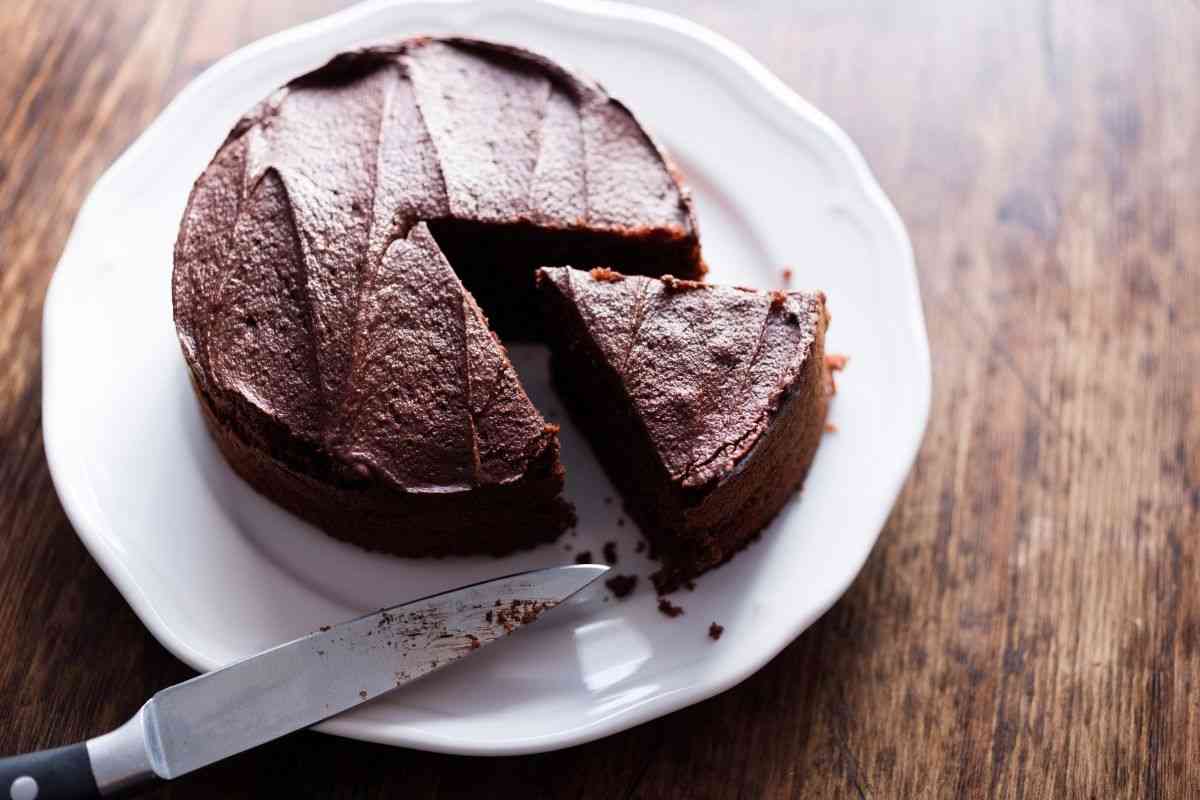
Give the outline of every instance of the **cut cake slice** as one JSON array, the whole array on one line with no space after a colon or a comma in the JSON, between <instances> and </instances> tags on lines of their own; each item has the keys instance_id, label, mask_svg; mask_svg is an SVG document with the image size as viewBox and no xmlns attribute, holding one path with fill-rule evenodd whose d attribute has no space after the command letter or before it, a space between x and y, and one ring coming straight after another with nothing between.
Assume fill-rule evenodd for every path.
<instances>
[{"instance_id":1,"label":"cut cake slice","mask_svg":"<svg viewBox=\"0 0 1200 800\"><path fill-rule=\"evenodd\" d=\"M653 578L659 592L667 592L731 557L762 530L803 483L824 430L831 385L824 357L824 338L828 317L821 292L769 292L673 279L622 275L607 269L546 268L538 271L537 280L547 321L554 382L572 418L583 431L663 566Z\"/></svg>"}]
</instances>

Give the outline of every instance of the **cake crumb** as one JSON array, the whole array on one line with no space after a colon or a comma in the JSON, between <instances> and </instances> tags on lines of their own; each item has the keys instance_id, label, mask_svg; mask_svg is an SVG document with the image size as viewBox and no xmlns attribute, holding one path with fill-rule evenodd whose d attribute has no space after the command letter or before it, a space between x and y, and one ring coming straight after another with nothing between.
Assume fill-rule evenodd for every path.
<instances>
[{"instance_id":1,"label":"cake crumb","mask_svg":"<svg viewBox=\"0 0 1200 800\"><path fill-rule=\"evenodd\" d=\"M359 694L360 698L360 699L365 700L367 699L368 694L366 690L360 690Z\"/></svg>"},{"instance_id":2,"label":"cake crumb","mask_svg":"<svg viewBox=\"0 0 1200 800\"><path fill-rule=\"evenodd\" d=\"M481 644L478 638L471 634L466 634L469 641L469 649L473 650L479 648Z\"/></svg>"},{"instance_id":3,"label":"cake crumb","mask_svg":"<svg viewBox=\"0 0 1200 800\"><path fill-rule=\"evenodd\" d=\"M632 593L636 587L638 579L638 575L633 574L627 575L617 575L605 581L605 585L613 594L618 599L623 599Z\"/></svg>"},{"instance_id":4,"label":"cake crumb","mask_svg":"<svg viewBox=\"0 0 1200 800\"><path fill-rule=\"evenodd\" d=\"M604 267L596 267L591 270L590 274L593 280L601 282L620 282L624 280L624 276L612 269Z\"/></svg>"},{"instance_id":5,"label":"cake crumb","mask_svg":"<svg viewBox=\"0 0 1200 800\"><path fill-rule=\"evenodd\" d=\"M578 564L586 564L592 562L592 555L590 550L584 550L586 551L581 551L576 555L575 562Z\"/></svg>"},{"instance_id":6,"label":"cake crumb","mask_svg":"<svg viewBox=\"0 0 1200 800\"><path fill-rule=\"evenodd\" d=\"M677 617L685 613L683 608L672 603L665 597L659 597L658 610L665 615L671 618Z\"/></svg>"},{"instance_id":7,"label":"cake crumb","mask_svg":"<svg viewBox=\"0 0 1200 800\"><path fill-rule=\"evenodd\" d=\"M834 433L838 432L838 428L836 424L830 422L826 422L824 427L825 433Z\"/></svg>"},{"instance_id":8,"label":"cake crumb","mask_svg":"<svg viewBox=\"0 0 1200 800\"><path fill-rule=\"evenodd\" d=\"M635 553L643 553L646 549L646 543L644 539L639 539L635 545Z\"/></svg>"},{"instance_id":9,"label":"cake crumb","mask_svg":"<svg viewBox=\"0 0 1200 800\"><path fill-rule=\"evenodd\" d=\"M844 369L849 360L849 356L842 354L825 354L825 360L826 366L833 371L840 371Z\"/></svg>"},{"instance_id":10,"label":"cake crumb","mask_svg":"<svg viewBox=\"0 0 1200 800\"><path fill-rule=\"evenodd\" d=\"M660 281L665 289L671 291L678 292L709 288L709 285L697 281L685 279L681 279L669 274L661 276Z\"/></svg>"},{"instance_id":11,"label":"cake crumb","mask_svg":"<svg viewBox=\"0 0 1200 800\"><path fill-rule=\"evenodd\" d=\"M625 521L626 520L622 517L618 517L617 522L617 526L620 527L624 527Z\"/></svg>"},{"instance_id":12,"label":"cake crumb","mask_svg":"<svg viewBox=\"0 0 1200 800\"><path fill-rule=\"evenodd\" d=\"M784 267L781 271L782 279L785 285L790 284L793 274L792 270L788 267Z\"/></svg>"},{"instance_id":13,"label":"cake crumb","mask_svg":"<svg viewBox=\"0 0 1200 800\"><path fill-rule=\"evenodd\" d=\"M617 564L618 559L616 549L616 541L608 541L603 546L603 555L607 564L612 565Z\"/></svg>"},{"instance_id":14,"label":"cake crumb","mask_svg":"<svg viewBox=\"0 0 1200 800\"><path fill-rule=\"evenodd\" d=\"M708 636L715 641L720 639L725 627L713 621L710 625L708 631Z\"/></svg>"},{"instance_id":15,"label":"cake crumb","mask_svg":"<svg viewBox=\"0 0 1200 800\"><path fill-rule=\"evenodd\" d=\"M831 395L836 395L837 391L837 385L835 377L835 373L844 369L849 359L848 356L840 354L826 354L825 359L825 364L827 368L827 374L828 390Z\"/></svg>"}]
</instances>

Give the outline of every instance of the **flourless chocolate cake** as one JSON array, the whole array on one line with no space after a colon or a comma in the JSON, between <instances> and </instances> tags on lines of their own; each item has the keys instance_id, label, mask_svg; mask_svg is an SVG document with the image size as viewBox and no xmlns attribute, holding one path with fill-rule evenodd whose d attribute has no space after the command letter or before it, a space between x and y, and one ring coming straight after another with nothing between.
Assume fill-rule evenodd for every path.
<instances>
[{"instance_id":1,"label":"flourless chocolate cake","mask_svg":"<svg viewBox=\"0 0 1200 800\"><path fill-rule=\"evenodd\" d=\"M824 356L824 337L828 320L823 293L767 292L680 280L625 276L606 269L549 268L537 272L548 327L554 330L551 367L555 384L571 416L586 436L663 565L653 578L659 592L669 592L696 575L730 558L766 526L804 481L823 432L831 388Z\"/></svg>"},{"instance_id":2,"label":"flourless chocolate cake","mask_svg":"<svg viewBox=\"0 0 1200 800\"><path fill-rule=\"evenodd\" d=\"M571 508L559 497L563 481L556 430L531 405L489 323L505 336L528 338L540 335L532 276L537 265L618 263L654 274L704 274L690 202L665 157L629 112L595 83L524 50L472 40L419 38L345 54L276 91L236 125L192 190L176 244L173 288L175 323L204 417L224 456L253 487L335 535L375 549L410 555L506 551L555 537L571 522Z\"/></svg>"}]
</instances>

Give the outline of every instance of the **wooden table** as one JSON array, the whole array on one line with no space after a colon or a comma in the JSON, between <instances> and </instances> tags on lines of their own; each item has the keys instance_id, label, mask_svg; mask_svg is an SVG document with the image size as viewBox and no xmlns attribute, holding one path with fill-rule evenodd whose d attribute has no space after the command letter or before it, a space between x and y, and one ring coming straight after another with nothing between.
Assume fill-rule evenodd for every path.
<instances>
[{"instance_id":1,"label":"wooden table","mask_svg":"<svg viewBox=\"0 0 1200 800\"><path fill-rule=\"evenodd\" d=\"M917 465L863 573L833 610L760 673L718 698L593 744L540 756L489 760L430 755L304 733L178 782L162 794L174 797L393 797L500 796L569 798L746 797L1198 797L1200 787L1200 325L1200 7L1189 1L943 0L918 3L761 0L750 4L664 2L739 41L848 130L896 203L914 238L932 346L935 390L931 423ZM65 743L103 732L121 722L152 692L191 674L150 637L74 536L51 487L40 437L40 316L43 293L76 211L94 180L191 77L239 45L340 5L318 0L297 3L5 0L0 16L0 430L0 753Z\"/></svg>"}]
</instances>

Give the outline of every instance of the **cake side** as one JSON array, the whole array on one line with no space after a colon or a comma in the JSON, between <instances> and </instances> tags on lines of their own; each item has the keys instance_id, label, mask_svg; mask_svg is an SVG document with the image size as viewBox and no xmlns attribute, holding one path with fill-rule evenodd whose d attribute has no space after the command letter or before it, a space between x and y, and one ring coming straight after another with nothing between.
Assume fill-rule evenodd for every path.
<instances>
[{"instance_id":1,"label":"cake side","mask_svg":"<svg viewBox=\"0 0 1200 800\"><path fill-rule=\"evenodd\" d=\"M552 377L573 420L580 426L664 566L654 579L660 591L670 591L681 582L727 559L763 528L803 482L822 434L829 397L822 345L827 321L823 294L770 293L624 276L605 270L546 269L539 272L539 285L548 313L563 336L552 344Z\"/></svg>"},{"instance_id":2,"label":"cake side","mask_svg":"<svg viewBox=\"0 0 1200 800\"><path fill-rule=\"evenodd\" d=\"M483 554L499 556L555 539L576 521L573 508L561 496L565 474L559 461L557 429L549 425L541 442L542 446L525 473L513 482L453 491L425 492L398 492L376 485L335 484L312 476L274 458L266 447L247 441L227 419L218 418L201 388L192 382L205 425L217 447L236 473L258 492L333 536L370 550L411 557Z\"/></svg>"}]
</instances>

